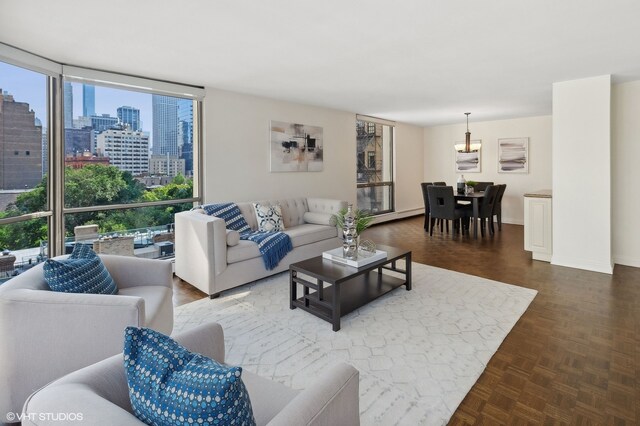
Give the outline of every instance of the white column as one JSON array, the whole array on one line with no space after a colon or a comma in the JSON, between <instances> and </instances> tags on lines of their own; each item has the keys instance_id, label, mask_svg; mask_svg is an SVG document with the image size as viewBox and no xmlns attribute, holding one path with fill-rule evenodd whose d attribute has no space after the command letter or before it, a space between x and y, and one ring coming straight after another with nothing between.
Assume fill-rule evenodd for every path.
<instances>
[{"instance_id":1,"label":"white column","mask_svg":"<svg viewBox=\"0 0 640 426\"><path fill-rule=\"evenodd\" d=\"M553 264L612 274L613 268L611 250L611 77L607 75L553 84L553 132L552 161L553 183Z\"/></svg>"}]
</instances>

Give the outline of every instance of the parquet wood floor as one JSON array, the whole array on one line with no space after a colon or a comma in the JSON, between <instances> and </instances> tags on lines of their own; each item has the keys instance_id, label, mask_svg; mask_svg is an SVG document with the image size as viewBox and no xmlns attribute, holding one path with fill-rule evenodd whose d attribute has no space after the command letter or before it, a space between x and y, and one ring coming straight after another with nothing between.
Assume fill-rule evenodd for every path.
<instances>
[{"instance_id":1,"label":"parquet wood floor","mask_svg":"<svg viewBox=\"0 0 640 426\"><path fill-rule=\"evenodd\" d=\"M413 261L535 289L540 292L503 343L450 421L451 425L474 424L528 424L627 425L640 424L640 269L616 265L613 275L583 271L531 260L531 255L523 250L523 226L505 224L501 232L476 240L469 237L437 232L431 237L422 230L423 220L421 216L370 227L363 236L379 243L411 249ZM205 294L176 279L174 304L178 305L202 298Z\"/></svg>"}]
</instances>

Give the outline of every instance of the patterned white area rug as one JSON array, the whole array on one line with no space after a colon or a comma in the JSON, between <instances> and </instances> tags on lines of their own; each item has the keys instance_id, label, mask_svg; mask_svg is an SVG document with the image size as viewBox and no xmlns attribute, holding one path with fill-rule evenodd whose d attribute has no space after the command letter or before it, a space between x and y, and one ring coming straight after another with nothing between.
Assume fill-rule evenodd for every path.
<instances>
[{"instance_id":1,"label":"patterned white area rug","mask_svg":"<svg viewBox=\"0 0 640 426\"><path fill-rule=\"evenodd\" d=\"M537 291L421 264L413 263L413 289L408 291L401 287L342 318L340 332L333 332L331 324L299 309L289 310L288 272L225 292L219 299L204 299L176 308L174 333L211 321L220 323L225 330L226 361L296 389L302 389L323 373L328 365L340 360L350 363L360 371L360 405L362 425L441 425L446 423L483 371L489 360L536 295Z\"/></svg>"}]
</instances>

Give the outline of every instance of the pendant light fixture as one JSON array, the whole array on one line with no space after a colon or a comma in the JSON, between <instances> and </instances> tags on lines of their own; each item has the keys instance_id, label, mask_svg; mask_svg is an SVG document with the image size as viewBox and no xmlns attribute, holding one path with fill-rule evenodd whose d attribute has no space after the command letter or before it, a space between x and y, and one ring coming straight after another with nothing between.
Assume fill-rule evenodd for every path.
<instances>
[{"instance_id":1,"label":"pendant light fixture","mask_svg":"<svg viewBox=\"0 0 640 426\"><path fill-rule=\"evenodd\" d=\"M468 122L468 118L470 114L470 112L466 112L465 115L466 115L467 129L466 133L465 134L465 152L468 153L471 151L471 138L470 140L471 135L469 129Z\"/></svg>"}]
</instances>

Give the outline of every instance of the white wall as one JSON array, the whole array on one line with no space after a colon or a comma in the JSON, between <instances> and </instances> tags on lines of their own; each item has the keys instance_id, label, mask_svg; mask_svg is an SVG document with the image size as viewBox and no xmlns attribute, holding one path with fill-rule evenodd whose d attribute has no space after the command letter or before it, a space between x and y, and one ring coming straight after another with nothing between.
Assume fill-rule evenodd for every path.
<instances>
[{"instance_id":1,"label":"white wall","mask_svg":"<svg viewBox=\"0 0 640 426\"><path fill-rule=\"evenodd\" d=\"M304 197L308 196L340 199L356 202L356 140L355 113L335 110L287 102L207 88L204 112L205 131L204 162L204 202L245 201L274 198ZM323 172L293 173L270 173L269 165L270 120L300 123L323 127L324 167ZM422 177L422 159L423 155L422 128L398 123L396 127L395 151L396 155L396 210L401 211L422 207L420 184Z\"/></svg>"},{"instance_id":2,"label":"white wall","mask_svg":"<svg viewBox=\"0 0 640 426\"><path fill-rule=\"evenodd\" d=\"M395 161L394 175L395 189L395 203L396 213L388 215L388 218L396 218L424 212L424 206L420 184L423 177L423 154L424 150L423 137L423 128L396 122L394 151Z\"/></svg>"},{"instance_id":3,"label":"white wall","mask_svg":"<svg viewBox=\"0 0 640 426\"><path fill-rule=\"evenodd\" d=\"M545 116L473 123L472 114L469 126L472 140L482 139L481 162L481 173L464 173L465 179L477 181L490 181L507 184L507 188L503 201L503 223L524 224L524 193L542 189L550 189L552 185L551 158L551 135L552 129L551 116ZM466 127L464 117L461 113L461 124L424 128L424 181L445 181L454 187L459 175L455 171L455 157L454 142L464 142ZM498 173L498 138L529 137L529 174L512 174Z\"/></svg>"},{"instance_id":4,"label":"white wall","mask_svg":"<svg viewBox=\"0 0 640 426\"><path fill-rule=\"evenodd\" d=\"M553 251L552 264L573 267L612 274L611 236L611 76L601 76L553 84Z\"/></svg>"},{"instance_id":5,"label":"white wall","mask_svg":"<svg viewBox=\"0 0 640 426\"><path fill-rule=\"evenodd\" d=\"M640 200L634 195L638 190L638 185L640 181L640 168L637 163L640 158L640 81L629 82L612 86L612 181L612 250L614 262L631 266L640 267L640 232L638 223Z\"/></svg>"},{"instance_id":6,"label":"white wall","mask_svg":"<svg viewBox=\"0 0 640 426\"><path fill-rule=\"evenodd\" d=\"M207 88L205 104L204 197L205 202L242 201L276 198L304 197L308 196L341 199L355 201L356 164L355 159L356 141L355 114L279 101ZM270 120L300 123L323 127L324 167L322 172L271 173L269 163Z\"/></svg>"}]
</instances>

